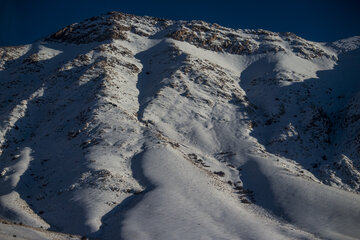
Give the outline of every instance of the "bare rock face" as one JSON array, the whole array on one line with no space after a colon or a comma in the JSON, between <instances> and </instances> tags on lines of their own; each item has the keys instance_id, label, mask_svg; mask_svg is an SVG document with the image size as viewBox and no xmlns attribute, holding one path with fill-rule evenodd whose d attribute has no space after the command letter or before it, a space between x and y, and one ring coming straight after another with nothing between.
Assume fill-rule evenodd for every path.
<instances>
[{"instance_id":1,"label":"bare rock face","mask_svg":"<svg viewBox=\"0 0 360 240\"><path fill-rule=\"evenodd\" d=\"M94 42L99 42L119 39L120 40L127 40L127 33L130 31L142 36L148 36L152 34L157 25L160 25L166 21L158 18L145 17L148 21L144 22L142 25L136 24L142 20L141 18L133 15L116 12L109 12L108 14L103 16L90 18L80 23L75 23L60 30L45 39L51 41L56 41L79 44L84 44Z\"/></svg>"},{"instance_id":2,"label":"bare rock face","mask_svg":"<svg viewBox=\"0 0 360 240\"><path fill-rule=\"evenodd\" d=\"M327 54L324 50L292 33L275 33L264 30L235 30L222 27L216 24L210 24L200 21L193 21L180 24L175 31L171 32L168 36L176 40L183 41L208 50L219 52L225 52L238 55L247 54L276 53L285 51L283 44L289 44L293 52L302 58L311 59L318 58L324 56L328 58L334 57L331 55Z\"/></svg>"},{"instance_id":3,"label":"bare rock face","mask_svg":"<svg viewBox=\"0 0 360 240\"><path fill-rule=\"evenodd\" d=\"M323 57L332 58L336 56L327 53L321 48L312 43L301 38L292 33L275 33L264 30L235 30L223 27L217 24L211 24L201 21L196 21L184 22L186 21L175 22L163 19L148 17L141 18L137 16L115 12L111 12L106 15L88 19L80 23L75 23L60 30L45 39L51 41L57 41L70 43L81 44L114 40L128 40L127 33L131 32L141 36L149 37L162 30L168 37L180 41L187 42L198 47L217 52L225 52L236 55L286 52L283 44L289 44L293 52L299 56L306 59L311 59ZM141 20L143 24L138 24ZM146 19L145 23L142 19Z\"/></svg>"},{"instance_id":4,"label":"bare rock face","mask_svg":"<svg viewBox=\"0 0 360 240\"><path fill-rule=\"evenodd\" d=\"M169 37L179 41L184 41L199 47L209 50L217 52L227 52L233 54L249 54L255 51L258 47L255 41L253 41L249 38L244 38L226 28L223 28L216 24L210 25L207 23L200 21L198 22L190 22L183 25L179 27L179 29L172 32L168 35Z\"/></svg>"}]
</instances>

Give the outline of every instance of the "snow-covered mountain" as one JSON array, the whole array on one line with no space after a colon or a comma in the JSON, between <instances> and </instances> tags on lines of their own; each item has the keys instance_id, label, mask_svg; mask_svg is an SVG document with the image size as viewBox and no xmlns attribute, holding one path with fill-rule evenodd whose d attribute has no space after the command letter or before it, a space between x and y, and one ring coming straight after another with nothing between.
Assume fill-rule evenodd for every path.
<instances>
[{"instance_id":1,"label":"snow-covered mountain","mask_svg":"<svg viewBox=\"0 0 360 240\"><path fill-rule=\"evenodd\" d=\"M291 33L276 33L264 30L236 30L200 21L174 21L112 12L64 28L48 37L29 45L0 48L0 218L22 223L32 229L40 228L103 239L359 239L360 233L360 36L329 43L310 42ZM14 229L2 223L0 227L0 238L12 237ZM26 235L28 227L19 233ZM77 236L66 235L70 240Z\"/></svg>"}]
</instances>

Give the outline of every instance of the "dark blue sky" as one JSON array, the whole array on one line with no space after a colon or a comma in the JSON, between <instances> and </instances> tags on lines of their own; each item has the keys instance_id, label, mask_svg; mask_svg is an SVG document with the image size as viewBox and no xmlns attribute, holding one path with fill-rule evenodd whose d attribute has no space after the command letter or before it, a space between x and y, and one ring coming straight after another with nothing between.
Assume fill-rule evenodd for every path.
<instances>
[{"instance_id":1,"label":"dark blue sky","mask_svg":"<svg viewBox=\"0 0 360 240\"><path fill-rule=\"evenodd\" d=\"M169 0L74 0L0 0L0 46L9 45L15 45L29 43L46 36L67 25L94 16L100 15L113 10L139 15L146 15L176 20L180 19L187 20L199 19L233 28L260 28L280 32L289 31L309 40L318 41L332 41L360 34L360 0L299 0L295 1L289 0L262 1L250 0L245 1L235 0L209 1L197 0L185 0L181 1Z\"/></svg>"}]
</instances>

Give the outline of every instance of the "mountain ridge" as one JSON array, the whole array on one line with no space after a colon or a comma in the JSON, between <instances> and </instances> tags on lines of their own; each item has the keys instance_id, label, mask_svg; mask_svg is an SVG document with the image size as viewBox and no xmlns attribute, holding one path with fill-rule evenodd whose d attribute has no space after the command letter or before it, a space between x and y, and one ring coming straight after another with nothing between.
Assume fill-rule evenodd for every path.
<instances>
[{"instance_id":1,"label":"mountain ridge","mask_svg":"<svg viewBox=\"0 0 360 240\"><path fill-rule=\"evenodd\" d=\"M112 12L65 28L34 44L17 47L0 48L1 54L0 73L2 89L0 103L1 120L0 131L1 161L0 216L36 227L42 227L64 232L108 239L115 237L127 239L212 238L236 239L267 238L298 239L337 238L356 239L359 211L360 163L359 120L357 108L359 100L358 67L360 36L329 43L310 42L290 33L274 33L264 30L235 30L199 21L174 21Z\"/></svg>"}]
</instances>

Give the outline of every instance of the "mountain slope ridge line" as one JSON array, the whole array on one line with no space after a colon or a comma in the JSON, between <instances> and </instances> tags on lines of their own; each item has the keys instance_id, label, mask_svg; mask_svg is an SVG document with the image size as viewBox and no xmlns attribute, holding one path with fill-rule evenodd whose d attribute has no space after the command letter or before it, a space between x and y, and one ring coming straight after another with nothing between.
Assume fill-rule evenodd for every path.
<instances>
[{"instance_id":1,"label":"mountain slope ridge line","mask_svg":"<svg viewBox=\"0 0 360 240\"><path fill-rule=\"evenodd\" d=\"M306 40L291 33L276 33L264 30L232 29L200 21L176 21L112 12L70 25L46 38L25 46L0 48L0 115L3 121L0 127L1 156L0 165L0 217L37 227L103 239L191 239L204 237L215 239L355 239L359 234L360 198L360 134L359 54L360 36L329 43L318 43ZM26 152L30 153L29 164L19 169ZM10 183L21 173L15 187Z\"/></svg>"}]
</instances>

